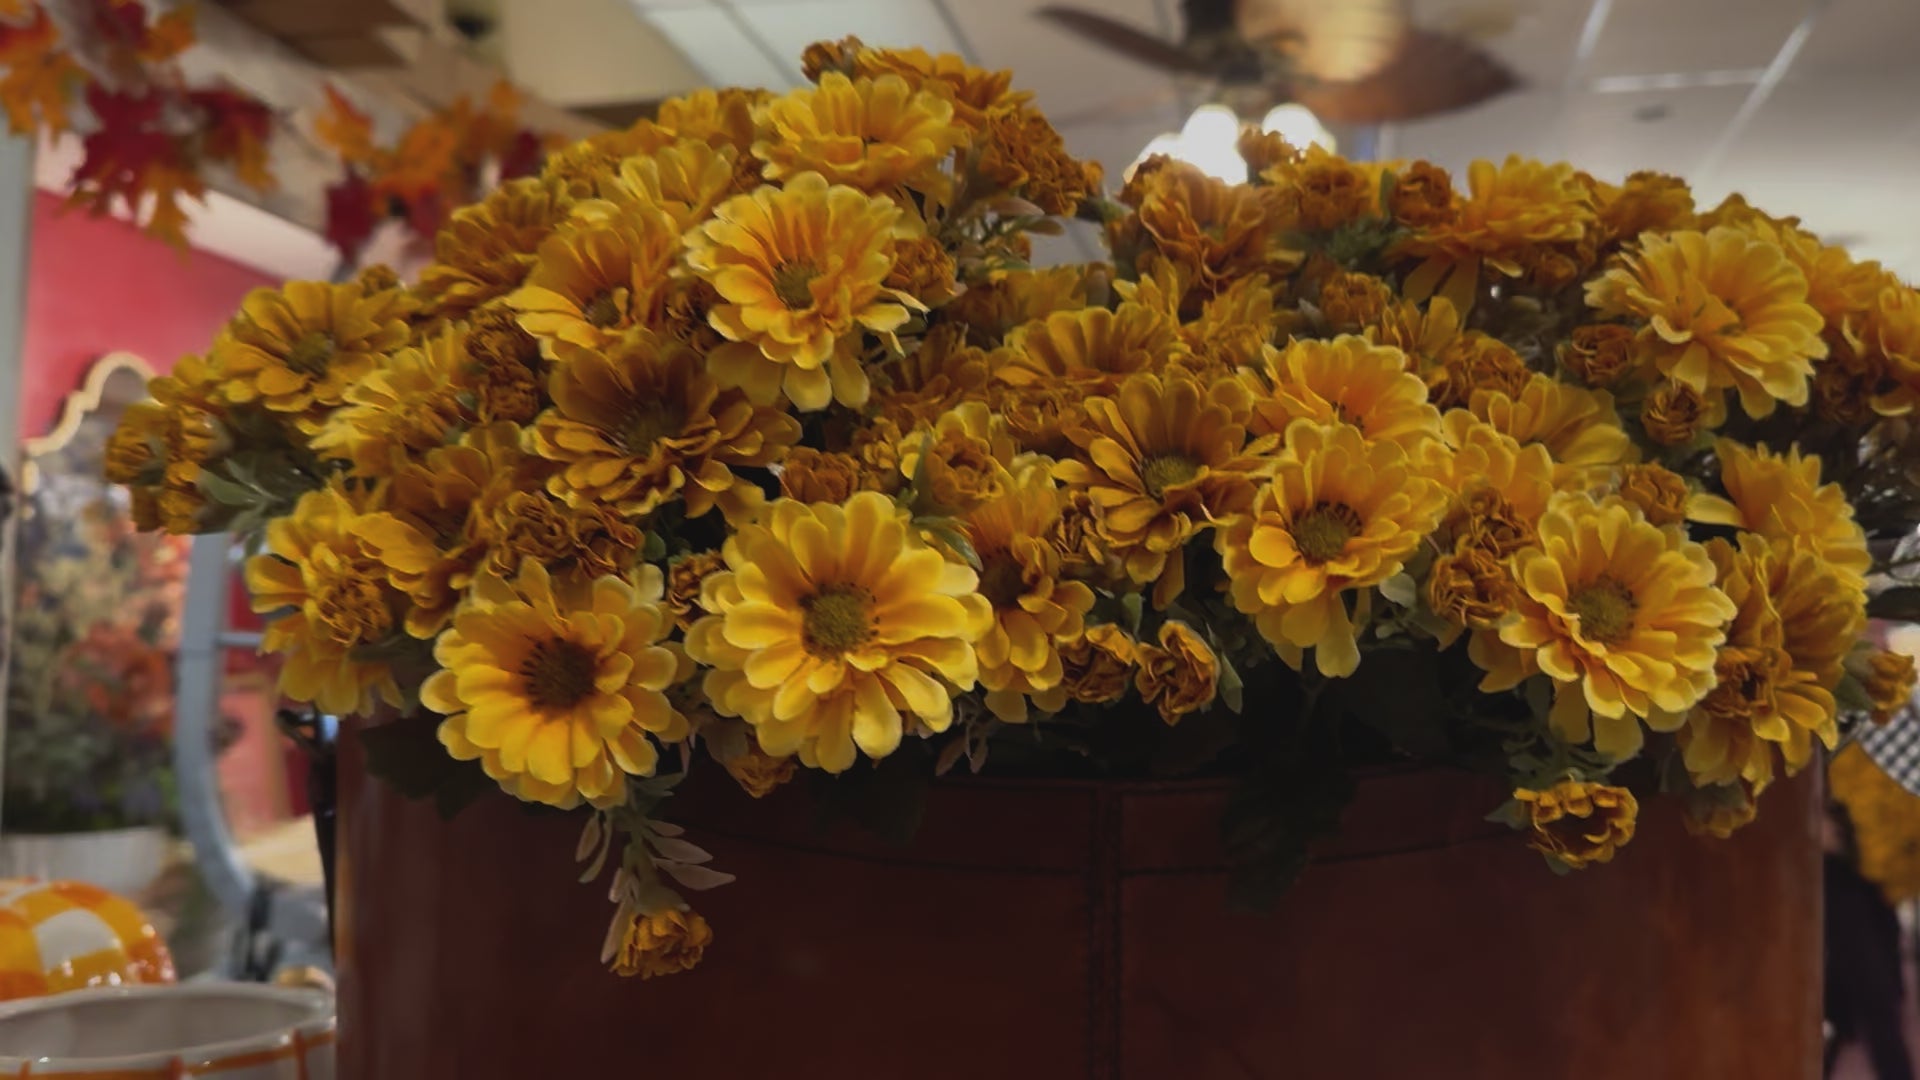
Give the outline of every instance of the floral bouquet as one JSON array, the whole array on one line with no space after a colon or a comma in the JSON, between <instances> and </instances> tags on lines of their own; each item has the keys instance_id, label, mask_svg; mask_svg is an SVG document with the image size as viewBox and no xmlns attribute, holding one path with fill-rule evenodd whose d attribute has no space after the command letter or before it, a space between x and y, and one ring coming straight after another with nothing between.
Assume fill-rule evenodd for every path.
<instances>
[{"instance_id":1,"label":"floral bouquet","mask_svg":"<svg viewBox=\"0 0 1920 1080\"><path fill-rule=\"evenodd\" d=\"M690 967L712 935L681 894L730 880L657 807L703 755L757 797L800 775L824 791L862 798L965 765L1040 776L1234 776L1224 837L1244 896L1269 897L1300 870L1314 835L1336 823L1354 766L1409 757L1493 772L1514 794L1497 807L1559 869L1606 861L1632 837L1641 796L1660 791L1700 829L1724 836L1753 817L1758 795L1838 742L1841 716L1905 694L1913 670L1857 644L1868 616L1873 539L1900 536L1920 506L1910 414L1920 397L1920 293L1736 198L1703 209L1678 179L1647 173L1609 184L1562 164L1477 162L1461 190L1431 163L1360 163L1249 131L1239 143L1254 180L1230 185L1166 157L1142 161L1113 198L1004 72L848 40L807 50L808 86L791 92L703 91L664 104L656 118L570 146L451 218L416 284L383 270L255 292L204 357L185 358L118 430L109 466L152 527L264 534L246 573L288 696L363 721L373 768L452 809L479 784L583 815L589 881L614 864L607 961L641 977ZM1073 216L1103 228L1112 262L1035 269L1029 239ZM384 746L421 726L437 738L430 775L381 764ZM864 815L884 827L904 819L883 803Z\"/></svg>"}]
</instances>

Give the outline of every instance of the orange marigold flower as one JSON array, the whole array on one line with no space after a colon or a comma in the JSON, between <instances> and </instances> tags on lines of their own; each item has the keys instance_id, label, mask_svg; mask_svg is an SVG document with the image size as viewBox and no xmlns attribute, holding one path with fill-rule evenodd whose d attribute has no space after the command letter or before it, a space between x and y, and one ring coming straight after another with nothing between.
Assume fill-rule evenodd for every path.
<instances>
[{"instance_id":1,"label":"orange marigold flower","mask_svg":"<svg viewBox=\"0 0 1920 1080\"><path fill-rule=\"evenodd\" d=\"M1634 834L1638 807L1637 799L1625 788L1604 784L1566 780L1547 790L1517 789L1513 795L1525 809L1530 835L1530 846L1571 869L1610 861L1618 849L1630 841Z\"/></svg>"},{"instance_id":2,"label":"orange marigold flower","mask_svg":"<svg viewBox=\"0 0 1920 1080\"><path fill-rule=\"evenodd\" d=\"M1451 214L1418 228L1400 250L1403 255L1422 261L1403 283L1403 294L1417 301L1436 294L1446 297L1459 312L1472 309L1484 270L1514 279L1525 272L1519 258L1535 245L1582 242L1597 225L1590 190L1568 164L1548 165L1511 155L1502 165L1476 160L1468 170L1469 194L1455 205Z\"/></svg>"},{"instance_id":3,"label":"orange marigold flower","mask_svg":"<svg viewBox=\"0 0 1920 1080\"><path fill-rule=\"evenodd\" d=\"M1597 183L1597 207L1604 238L1610 243L1629 241L1649 230L1665 232L1693 227L1695 220L1693 196L1685 182L1679 178L1649 171L1639 171L1629 175L1622 186Z\"/></svg>"},{"instance_id":4,"label":"orange marigold flower","mask_svg":"<svg viewBox=\"0 0 1920 1080\"><path fill-rule=\"evenodd\" d=\"M999 187L1022 196L1048 214L1071 215L1088 195L1099 191L1102 178L1098 164L1081 162L1068 154L1061 136L1036 108L1023 104L998 106L988 111L981 135L977 168L982 176Z\"/></svg>"},{"instance_id":5,"label":"orange marigold flower","mask_svg":"<svg viewBox=\"0 0 1920 1080\"><path fill-rule=\"evenodd\" d=\"M1122 200L1137 208L1137 213L1110 226L1116 256L1148 246L1191 273L1196 285L1211 293L1235 278L1262 272L1277 272L1298 263L1299 257L1281 248L1271 192L1266 189L1225 183L1183 162L1165 162L1152 169L1140 168L1122 195Z\"/></svg>"},{"instance_id":6,"label":"orange marigold flower","mask_svg":"<svg viewBox=\"0 0 1920 1080\"><path fill-rule=\"evenodd\" d=\"M1388 202L1389 211L1396 222L1417 229L1431 228L1443 224L1453 216L1458 200L1450 175L1443 169L1424 161L1416 161L1397 174Z\"/></svg>"},{"instance_id":7,"label":"orange marigold flower","mask_svg":"<svg viewBox=\"0 0 1920 1080\"><path fill-rule=\"evenodd\" d=\"M1430 570L1426 585L1426 599L1433 612L1454 625L1476 630L1491 630L1517 606L1518 588L1504 559L1484 547L1463 546L1456 551L1436 557Z\"/></svg>"},{"instance_id":8,"label":"orange marigold flower","mask_svg":"<svg viewBox=\"0 0 1920 1080\"><path fill-rule=\"evenodd\" d=\"M1657 385L1642 401L1640 421L1649 438L1662 446L1679 446L1692 442L1702 429L1714 427L1715 411L1700 392L1682 383L1666 380Z\"/></svg>"},{"instance_id":9,"label":"orange marigold flower","mask_svg":"<svg viewBox=\"0 0 1920 1080\"><path fill-rule=\"evenodd\" d=\"M1322 283L1319 298L1319 308L1329 330L1338 333L1357 333L1378 322L1394 299L1391 287L1377 277L1356 272L1340 271L1333 274Z\"/></svg>"},{"instance_id":10,"label":"orange marigold flower","mask_svg":"<svg viewBox=\"0 0 1920 1080\"><path fill-rule=\"evenodd\" d=\"M1194 629L1184 622L1170 620L1162 624L1157 636L1158 646L1140 646L1135 684L1144 702L1156 705L1162 719L1169 725L1177 724L1186 714L1206 709L1216 697L1219 675L1219 662L1212 649Z\"/></svg>"},{"instance_id":11,"label":"orange marigold flower","mask_svg":"<svg viewBox=\"0 0 1920 1080\"><path fill-rule=\"evenodd\" d=\"M746 751L722 762L728 773L751 798L761 799L791 780L796 771L794 759L790 757L772 757L759 748L757 744L750 740Z\"/></svg>"},{"instance_id":12,"label":"orange marigold flower","mask_svg":"<svg viewBox=\"0 0 1920 1080\"><path fill-rule=\"evenodd\" d=\"M1888 723L1897 712L1911 705L1916 683L1916 670L1914 657L1908 654L1887 649L1877 649L1866 655L1862 682L1873 705L1872 719L1877 723Z\"/></svg>"},{"instance_id":13,"label":"orange marigold flower","mask_svg":"<svg viewBox=\"0 0 1920 1080\"><path fill-rule=\"evenodd\" d=\"M902 447L899 467L902 476L915 487L920 503L915 510L944 516L963 515L986 502L999 498L1013 481L1009 470L1016 450L1004 423L982 402L968 401L941 415L934 424L911 437Z\"/></svg>"},{"instance_id":14,"label":"orange marigold flower","mask_svg":"<svg viewBox=\"0 0 1920 1080\"><path fill-rule=\"evenodd\" d=\"M1111 624L1090 626L1079 640L1061 645L1059 651L1063 664L1063 685L1072 699L1085 704L1105 704L1118 701L1128 690L1139 662L1139 645L1120 628Z\"/></svg>"},{"instance_id":15,"label":"orange marigold flower","mask_svg":"<svg viewBox=\"0 0 1920 1080\"><path fill-rule=\"evenodd\" d=\"M1558 355L1561 364L1579 380L1589 386L1604 388L1612 385L1633 372L1638 365L1632 328L1616 323L1590 323L1574 327L1567 341L1559 346Z\"/></svg>"},{"instance_id":16,"label":"orange marigold flower","mask_svg":"<svg viewBox=\"0 0 1920 1080\"><path fill-rule=\"evenodd\" d=\"M1348 161L1316 144L1311 144L1296 159L1271 165L1261 176L1279 192L1281 205L1293 218L1298 228L1312 232L1328 232L1364 217L1372 216L1378 209L1380 185L1376 172L1366 166Z\"/></svg>"},{"instance_id":17,"label":"orange marigold flower","mask_svg":"<svg viewBox=\"0 0 1920 1080\"><path fill-rule=\"evenodd\" d=\"M1433 404L1443 410L1468 405L1476 391L1487 391L1510 398L1521 398L1534 373L1511 347L1498 339L1477 331L1465 331L1440 351L1438 364L1427 369L1424 376Z\"/></svg>"},{"instance_id":18,"label":"orange marigold flower","mask_svg":"<svg viewBox=\"0 0 1920 1080\"><path fill-rule=\"evenodd\" d=\"M795 447L781 463L779 478L783 496L803 502L843 503L857 491L871 489L864 480L862 464L849 455L815 450L807 447Z\"/></svg>"},{"instance_id":19,"label":"orange marigold flower","mask_svg":"<svg viewBox=\"0 0 1920 1080\"><path fill-rule=\"evenodd\" d=\"M1691 492L1684 478L1660 465L1651 463L1622 465L1618 489L1620 495L1641 510L1648 521L1658 526L1680 525L1686 520Z\"/></svg>"},{"instance_id":20,"label":"orange marigold flower","mask_svg":"<svg viewBox=\"0 0 1920 1080\"><path fill-rule=\"evenodd\" d=\"M429 314L454 321L488 302L507 295L522 285L535 263L536 249L566 217L566 202L552 186L537 178L521 178L507 181L473 205L455 210L435 237L434 260L421 272L419 290Z\"/></svg>"},{"instance_id":21,"label":"orange marigold flower","mask_svg":"<svg viewBox=\"0 0 1920 1080\"><path fill-rule=\"evenodd\" d=\"M913 297L928 308L936 307L953 298L959 291L954 260L943 244L929 234L897 243L894 265L884 281L885 286Z\"/></svg>"},{"instance_id":22,"label":"orange marigold flower","mask_svg":"<svg viewBox=\"0 0 1920 1080\"><path fill-rule=\"evenodd\" d=\"M710 925L696 912L668 909L648 914L634 914L622 938L611 968L615 974L625 977L637 976L644 979L687 971L698 964L713 937Z\"/></svg>"}]
</instances>

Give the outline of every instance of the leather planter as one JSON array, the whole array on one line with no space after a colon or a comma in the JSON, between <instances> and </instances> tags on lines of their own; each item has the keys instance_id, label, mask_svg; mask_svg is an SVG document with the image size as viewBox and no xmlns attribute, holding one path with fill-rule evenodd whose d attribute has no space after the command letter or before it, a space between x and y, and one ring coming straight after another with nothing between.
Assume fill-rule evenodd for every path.
<instances>
[{"instance_id":1,"label":"leather planter","mask_svg":"<svg viewBox=\"0 0 1920 1080\"><path fill-rule=\"evenodd\" d=\"M717 773L689 782L668 808L739 882L695 896L717 937L696 971L648 981L617 979L595 963L610 912L603 885L576 885L577 818L533 815L491 794L450 823L365 777L352 736L342 748L339 962L341 1075L359 1080L479 1080L608 1076L1203 1080L1243 1078L1810 1080L1820 1074L1819 784L1811 775L1768 793L1758 822L1726 842L1689 837L1674 806L1652 801L1638 836L1611 865L1557 878L1512 832L1481 820L1501 795L1479 778L1419 769L1368 776L1340 834L1274 912L1248 915L1225 905L1217 828L1224 791L1217 783L1058 783L967 779L935 787L916 843L900 850L856 832L816 834L805 796L792 786L754 804Z\"/></svg>"}]
</instances>

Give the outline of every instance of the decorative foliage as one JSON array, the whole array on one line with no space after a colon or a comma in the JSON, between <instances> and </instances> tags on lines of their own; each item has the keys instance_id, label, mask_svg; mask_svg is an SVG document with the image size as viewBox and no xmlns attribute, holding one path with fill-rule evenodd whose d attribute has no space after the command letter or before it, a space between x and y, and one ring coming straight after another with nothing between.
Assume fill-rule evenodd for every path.
<instances>
[{"instance_id":1,"label":"decorative foliage","mask_svg":"<svg viewBox=\"0 0 1920 1080\"><path fill-rule=\"evenodd\" d=\"M536 172L548 140L520 124L521 95L508 82L498 82L482 103L463 97L411 125L391 147L377 144L371 118L331 84L325 88L327 103L314 125L316 137L339 155L346 174L327 190L325 234L346 261L352 262L382 220L398 219L420 238L431 239L454 209L475 201L499 182Z\"/></svg>"},{"instance_id":2,"label":"decorative foliage","mask_svg":"<svg viewBox=\"0 0 1920 1080\"><path fill-rule=\"evenodd\" d=\"M118 205L140 220L149 233L176 246L185 247L183 199L203 199L208 168L227 167L242 182L262 192L274 187L266 150L275 117L261 101L228 86L188 83L175 58L196 41L190 4L154 16L140 0L81 0L71 5L68 33L63 34L43 4L33 1L0 15L0 98L14 134L59 134L69 129L76 104L92 119L83 137L83 157L71 179L70 203L102 216Z\"/></svg>"},{"instance_id":3,"label":"decorative foliage","mask_svg":"<svg viewBox=\"0 0 1920 1080\"><path fill-rule=\"evenodd\" d=\"M592 880L616 862L606 960L642 977L687 967L712 934L679 893L725 880L656 813L663 795L708 756L757 798L800 775L828 806L891 834L912 828L924 779L967 763L1048 776L1236 776L1222 836L1239 899L1268 902L1307 864L1313 840L1336 826L1357 764L1410 757L1489 770L1517 796L1498 810L1561 870L1613 858L1643 814L1687 813L1721 836L1753 817L1755 798L1839 739L1838 701L1887 697L1907 673L1846 658L1866 619L1870 538L1898 536L1920 515L1905 392L1920 388L1920 298L1894 278L1736 200L1702 212L1679 181L1644 173L1612 186L1562 164L1479 162L1462 193L1432 164L1362 164L1258 136L1241 140L1257 179L1232 186L1164 157L1142 162L1112 201L1005 74L847 40L807 51L814 86L786 94L707 90L664 104L658 118L569 147L446 220L418 287L381 272L254 295L204 359L185 363L121 429L117 475L169 530L265 529L249 576L290 660L287 692L350 712L391 701L409 718L371 726L427 775L379 764L411 791L450 802L482 770L521 799L593 811L581 849ZM1103 226L1113 262L1033 270L1029 239L1070 213ZM365 126L343 111L328 122L337 146L376 161ZM420 161L459 160L457 127L420 132ZM462 191L396 165L379 180L389 192ZM420 710L443 717L433 754Z\"/></svg>"}]
</instances>

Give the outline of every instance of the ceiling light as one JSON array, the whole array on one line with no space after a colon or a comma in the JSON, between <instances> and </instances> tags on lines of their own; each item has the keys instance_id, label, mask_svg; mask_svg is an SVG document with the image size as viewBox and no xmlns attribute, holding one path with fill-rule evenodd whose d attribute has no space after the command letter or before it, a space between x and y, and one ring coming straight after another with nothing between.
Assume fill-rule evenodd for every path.
<instances>
[{"instance_id":1,"label":"ceiling light","mask_svg":"<svg viewBox=\"0 0 1920 1080\"><path fill-rule=\"evenodd\" d=\"M1275 106L1263 118L1261 126L1262 131L1279 135L1294 147L1303 148L1309 145L1318 145L1330 152L1336 151L1336 142L1333 136L1310 110L1296 102Z\"/></svg>"},{"instance_id":2,"label":"ceiling light","mask_svg":"<svg viewBox=\"0 0 1920 1080\"><path fill-rule=\"evenodd\" d=\"M1192 165L1208 175L1230 183L1244 183L1248 178L1246 166L1238 151L1237 142L1243 125L1233 110L1221 104L1205 104L1195 110L1178 133L1164 133L1152 139L1133 164L1153 155L1165 155ZM1335 140L1312 112L1299 104L1284 104L1271 109L1262 121L1262 130L1277 134L1296 147L1318 144L1331 152L1335 147Z\"/></svg>"}]
</instances>

